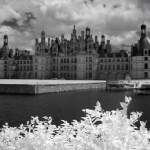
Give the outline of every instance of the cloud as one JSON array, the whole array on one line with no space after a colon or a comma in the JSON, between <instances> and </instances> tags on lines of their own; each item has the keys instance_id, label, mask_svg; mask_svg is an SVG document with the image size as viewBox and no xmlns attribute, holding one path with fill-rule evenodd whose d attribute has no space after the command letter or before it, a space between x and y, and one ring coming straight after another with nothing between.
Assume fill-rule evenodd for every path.
<instances>
[{"instance_id":1,"label":"cloud","mask_svg":"<svg viewBox=\"0 0 150 150\"><path fill-rule=\"evenodd\" d=\"M106 35L107 39L110 39L112 44L123 44L130 45L136 42L139 38L135 32L140 31L140 26L144 20L147 27L148 32L150 28L150 21L149 4L150 4L149 0L114 0L116 1L108 0L59 0L27 0L29 1L21 0L0 0L0 11L1 15L0 20L1 27L0 28L0 40L3 40L3 33L7 33L10 37L9 38L9 44L13 47L25 47L29 49L33 49L33 42L35 38L39 38L44 24L44 28L47 37L56 37L65 34L65 37L69 39L74 25L75 23L77 31L77 34L80 35L82 30L84 30L88 25L91 29L92 36L98 35L100 39L102 33ZM16 40L13 40L13 35Z\"/></svg>"}]
</instances>

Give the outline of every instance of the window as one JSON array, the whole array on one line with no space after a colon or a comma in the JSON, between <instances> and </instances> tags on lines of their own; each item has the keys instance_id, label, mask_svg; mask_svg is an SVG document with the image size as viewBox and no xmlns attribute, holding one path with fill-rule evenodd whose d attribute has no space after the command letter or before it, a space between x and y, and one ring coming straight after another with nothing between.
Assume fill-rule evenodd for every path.
<instances>
[{"instance_id":1,"label":"window","mask_svg":"<svg viewBox=\"0 0 150 150\"><path fill-rule=\"evenodd\" d=\"M66 63L66 59L64 57L64 63Z\"/></svg>"},{"instance_id":2,"label":"window","mask_svg":"<svg viewBox=\"0 0 150 150\"><path fill-rule=\"evenodd\" d=\"M71 58L71 63L73 63L73 58Z\"/></svg>"},{"instance_id":3,"label":"window","mask_svg":"<svg viewBox=\"0 0 150 150\"><path fill-rule=\"evenodd\" d=\"M5 61L5 64L7 64L7 61Z\"/></svg>"},{"instance_id":4,"label":"window","mask_svg":"<svg viewBox=\"0 0 150 150\"><path fill-rule=\"evenodd\" d=\"M33 69L32 65L30 68L31 72Z\"/></svg>"},{"instance_id":5,"label":"window","mask_svg":"<svg viewBox=\"0 0 150 150\"><path fill-rule=\"evenodd\" d=\"M111 70L111 65L109 65L109 70Z\"/></svg>"},{"instance_id":6,"label":"window","mask_svg":"<svg viewBox=\"0 0 150 150\"><path fill-rule=\"evenodd\" d=\"M74 63L77 63L77 58L74 58Z\"/></svg>"},{"instance_id":7,"label":"window","mask_svg":"<svg viewBox=\"0 0 150 150\"><path fill-rule=\"evenodd\" d=\"M148 63L144 64L144 69L148 69L148 64L146 64Z\"/></svg>"},{"instance_id":8,"label":"window","mask_svg":"<svg viewBox=\"0 0 150 150\"><path fill-rule=\"evenodd\" d=\"M145 50L145 55L147 55L147 50Z\"/></svg>"},{"instance_id":9,"label":"window","mask_svg":"<svg viewBox=\"0 0 150 150\"><path fill-rule=\"evenodd\" d=\"M37 70L37 64L35 67L35 70Z\"/></svg>"},{"instance_id":10,"label":"window","mask_svg":"<svg viewBox=\"0 0 150 150\"><path fill-rule=\"evenodd\" d=\"M63 63L63 59L61 59L61 63Z\"/></svg>"},{"instance_id":11,"label":"window","mask_svg":"<svg viewBox=\"0 0 150 150\"><path fill-rule=\"evenodd\" d=\"M37 72L35 72L35 78L37 78Z\"/></svg>"},{"instance_id":12,"label":"window","mask_svg":"<svg viewBox=\"0 0 150 150\"><path fill-rule=\"evenodd\" d=\"M69 63L69 58L67 58L67 63Z\"/></svg>"},{"instance_id":13,"label":"window","mask_svg":"<svg viewBox=\"0 0 150 150\"><path fill-rule=\"evenodd\" d=\"M113 59L113 62L115 62L115 59Z\"/></svg>"},{"instance_id":14,"label":"window","mask_svg":"<svg viewBox=\"0 0 150 150\"><path fill-rule=\"evenodd\" d=\"M101 59L101 62L103 62L103 59Z\"/></svg>"},{"instance_id":15,"label":"window","mask_svg":"<svg viewBox=\"0 0 150 150\"><path fill-rule=\"evenodd\" d=\"M92 65L90 63L89 68L89 70L92 70Z\"/></svg>"},{"instance_id":16,"label":"window","mask_svg":"<svg viewBox=\"0 0 150 150\"><path fill-rule=\"evenodd\" d=\"M27 66L27 71L29 71L29 66Z\"/></svg>"},{"instance_id":17,"label":"window","mask_svg":"<svg viewBox=\"0 0 150 150\"><path fill-rule=\"evenodd\" d=\"M29 61L27 61L27 64L29 64Z\"/></svg>"},{"instance_id":18,"label":"window","mask_svg":"<svg viewBox=\"0 0 150 150\"><path fill-rule=\"evenodd\" d=\"M109 62L111 62L111 59L109 59Z\"/></svg>"},{"instance_id":19,"label":"window","mask_svg":"<svg viewBox=\"0 0 150 150\"><path fill-rule=\"evenodd\" d=\"M67 70L69 70L69 66L67 66Z\"/></svg>"},{"instance_id":20,"label":"window","mask_svg":"<svg viewBox=\"0 0 150 150\"><path fill-rule=\"evenodd\" d=\"M26 66L24 66L24 71L26 71Z\"/></svg>"},{"instance_id":21,"label":"window","mask_svg":"<svg viewBox=\"0 0 150 150\"><path fill-rule=\"evenodd\" d=\"M120 65L117 65L117 70L120 70Z\"/></svg>"},{"instance_id":22,"label":"window","mask_svg":"<svg viewBox=\"0 0 150 150\"><path fill-rule=\"evenodd\" d=\"M107 62L107 59L105 59L105 62Z\"/></svg>"},{"instance_id":23,"label":"window","mask_svg":"<svg viewBox=\"0 0 150 150\"><path fill-rule=\"evenodd\" d=\"M113 70L115 70L115 66L113 64Z\"/></svg>"},{"instance_id":24,"label":"window","mask_svg":"<svg viewBox=\"0 0 150 150\"><path fill-rule=\"evenodd\" d=\"M66 70L66 66L64 66L64 70Z\"/></svg>"},{"instance_id":25,"label":"window","mask_svg":"<svg viewBox=\"0 0 150 150\"><path fill-rule=\"evenodd\" d=\"M86 62L88 62L87 56L86 58Z\"/></svg>"},{"instance_id":26,"label":"window","mask_svg":"<svg viewBox=\"0 0 150 150\"><path fill-rule=\"evenodd\" d=\"M128 70L128 65L126 63L126 70Z\"/></svg>"},{"instance_id":27,"label":"window","mask_svg":"<svg viewBox=\"0 0 150 150\"><path fill-rule=\"evenodd\" d=\"M105 65L105 70L107 70L107 65Z\"/></svg>"},{"instance_id":28,"label":"window","mask_svg":"<svg viewBox=\"0 0 150 150\"><path fill-rule=\"evenodd\" d=\"M53 66L53 71L55 71L55 66Z\"/></svg>"},{"instance_id":29,"label":"window","mask_svg":"<svg viewBox=\"0 0 150 150\"><path fill-rule=\"evenodd\" d=\"M144 72L144 78L148 78L148 72Z\"/></svg>"},{"instance_id":30,"label":"window","mask_svg":"<svg viewBox=\"0 0 150 150\"><path fill-rule=\"evenodd\" d=\"M92 62L92 57L89 57L89 62Z\"/></svg>"},{"instance_id":31,"label":"window","mask_svg":"<svg viewBox=\"0 0 150 150\"><path fill-rule=\"evenodd\" d=\"M103 70L103 65L101 65L100 69Z\"/></svg>"},{"instance_id":32,"label":"window","mask_svg":"<svg viewBox=\"0 0 150 150\"><path fill-rule=\"evenodd\" d=\"M92 76L92 72L89 72L89 77L91 80Z\"/></svg>"},{"instance_id":33,"label":"window","mask_svg":"<svg viewBox=\"0 0 150 150\"><path fill-rule=\"evenodd\" d=\"M128 62L128 58L126 58L126 62Z\"/></svg>"},{"instance_id":34,"label":"window","mask_svg":"<svg viewBox=\"0 0 150 150\"><path fill-rule=\"evenodd\" d=\"M74 67L74 70L76 70L76 64Z\"/></svg>"},{"instance_id":35,"label":"window","mask_svg":"<svg viewBox=\"0 0 150 150\"><path fill-rule=\"evenodd\" d=\"M144 60L147 61L148 61L148 57L144 57Z\"/></svg>"},{"instance_id":36,"label":"window","mask_svg":"<svg viewBox=\"0 0 150 150\"><path fill-rule=\"evenodd\" d=\"M132 68L132 63L131 65L131 70Z\"/></svg>"},{"instance_id":37,"label":"window","mask_svg":"<svg viewBox=\"0 0 150 150\"><path fill-rule=\"evenodd\" d=\"M61 66L61 72L63 70L63 66Z\"/></svg>"},{"instance_id":38,"label":"window","mask_svg":"<svg viewBox=\"0 0 150 150\"><path fill-rule=\"evenodd\" d=\"M20 64L22 64L22 61L20 61Z\"/></svg>"}]
</instances>

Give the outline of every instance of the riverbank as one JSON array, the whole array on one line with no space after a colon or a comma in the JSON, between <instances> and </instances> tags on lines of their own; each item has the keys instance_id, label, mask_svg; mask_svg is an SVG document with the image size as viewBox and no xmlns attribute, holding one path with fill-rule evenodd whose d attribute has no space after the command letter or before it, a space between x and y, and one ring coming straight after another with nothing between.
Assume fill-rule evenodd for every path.
<instances>
[{"instance_id":1,"label":"riverbank","mask_svg":"<svg viewBox=\"0 0 150 150\"><path fill-rule=\"evenodd\" d=\"M77 90L81 90L96 89L105 88L106 84L106 82L105 81L89 80L29 80L11 79L0 79L0 93L15 94L38 94L55 92L72 91Z\"/></svg>"}]
</instances>

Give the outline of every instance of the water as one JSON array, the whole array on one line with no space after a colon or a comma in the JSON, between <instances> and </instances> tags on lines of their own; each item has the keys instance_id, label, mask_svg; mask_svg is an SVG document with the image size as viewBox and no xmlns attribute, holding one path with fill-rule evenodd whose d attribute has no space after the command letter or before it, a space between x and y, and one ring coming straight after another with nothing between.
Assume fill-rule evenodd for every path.
<instances>
[{"instance_id":1,"label":"water","mask_svg":"<svg viewBox=\"0 0 150 150\"><path fill-rule=\"evenodd\" d=\"M103 109L108 111L112 110L116 110L117 108L121 108L119 101L120 102L124 101L125 94L127 96L131 96L133 100L132 100L130 105L129 108L129 112L133 110L134 111L143 111L144 113L143 112L144 119L149 119L150 117L150 100L149 96L143 96L135 95L130 91L122 91L118 92L114 91L110 92L105 92L107 91L100 89L102 90L96 90L76 91L56 93L53 93L37 95L0 95L0 126L4 125L7 121L10 127L18 126L23 123L24 124L26 124L31 118L31 116L38 116L41 121L43 116L50 116L54 119L52 123L56 125L60 125L62 123L61 120L65 120L69 122L70 122L75 119L76 120L80 121L81 117L85 116L84 112L81 110L86 108L90 109L94 109L94 105L95 106L98 100L101 104Z\"/></svg>"}]
</instances>

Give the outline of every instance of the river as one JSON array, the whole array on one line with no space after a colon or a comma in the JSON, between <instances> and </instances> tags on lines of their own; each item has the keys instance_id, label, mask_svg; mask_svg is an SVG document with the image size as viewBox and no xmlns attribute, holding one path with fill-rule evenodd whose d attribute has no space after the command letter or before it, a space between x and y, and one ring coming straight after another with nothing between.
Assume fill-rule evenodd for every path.
<instances>
[{"instance_id":1,"label":"river","mask_svg":"<svg viewBox=\"0 0 150 150\"><path fill-rule=\"evenodd\" d=\"M101 104L103 109L108 111L112 110L116 110L117 108L121 109L120 102L124 102L125 95L128 96L132 97L132 100L129 107L129 112L132 111L142 111L143 113L143 119L147 119L146 120L150 118L150 96L144 95L136 95L131 91L118 91L120 92L114 91L109 92L102 89L97 90L74 91L67 92L53 93L52 93L37 95L0 95L0 126L4 125L6 122L12 127L16 126L17 128L21 123L26 124L31 118L31 116L38 116L41 121L43 116L50 116L54 119L53 120L52 124L59 125L62 123L61 120L65 120L69 122L70 122L75 119L76 120L80 121L81 117L84 117L85 115L82 109L94 109L94 105L95 106L98 100Z\"/></svg>"}]
</instances>

